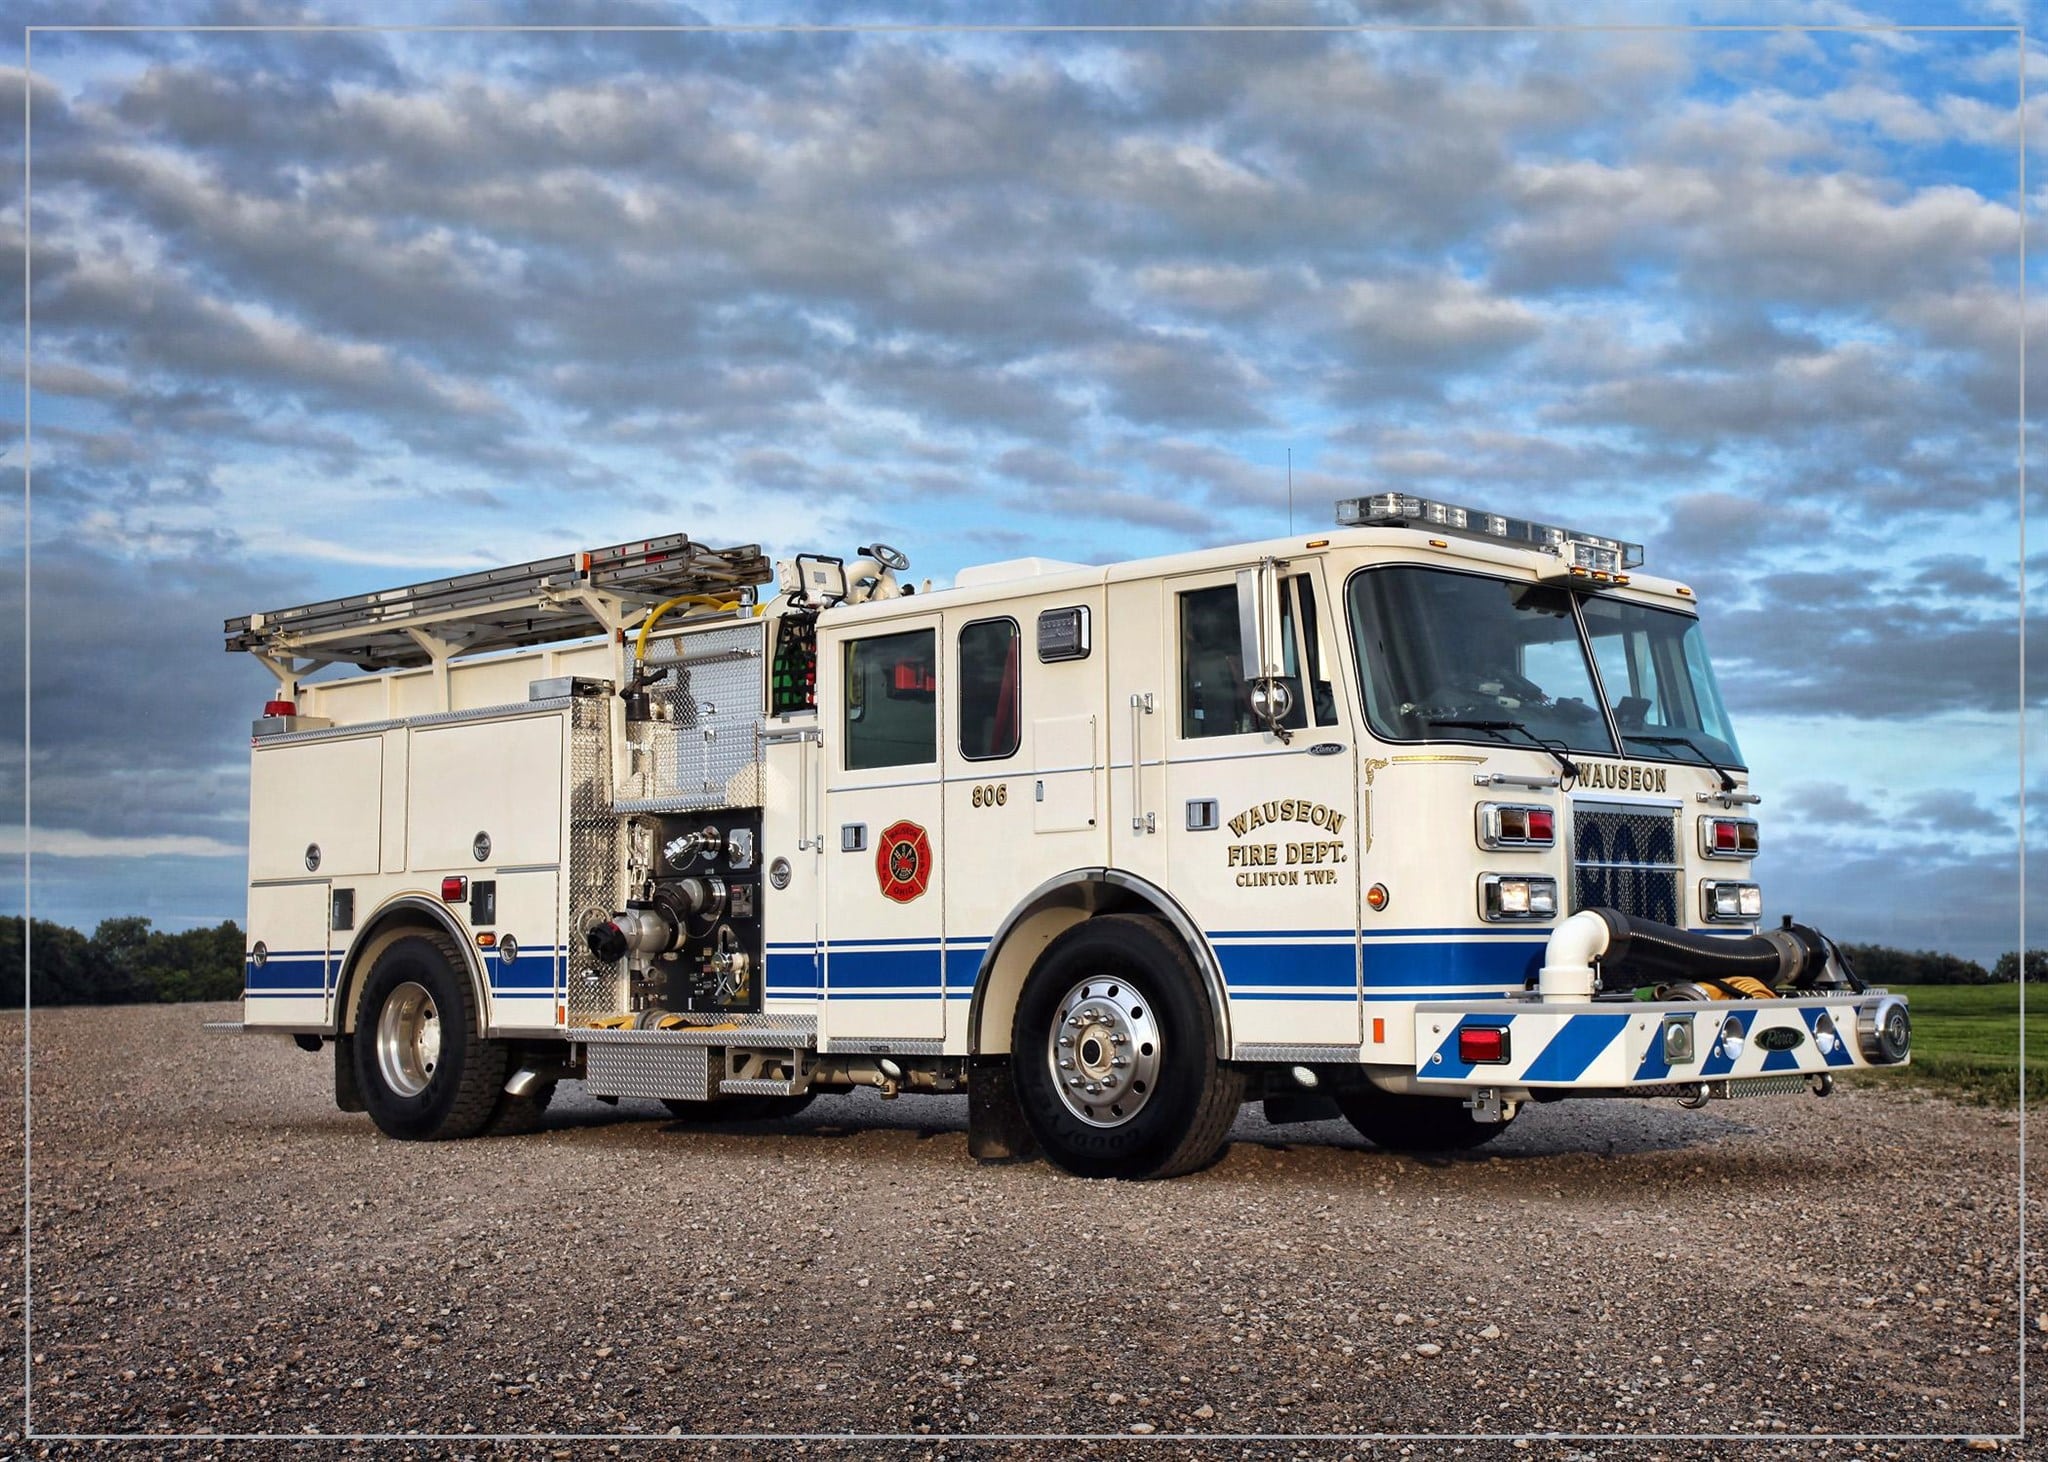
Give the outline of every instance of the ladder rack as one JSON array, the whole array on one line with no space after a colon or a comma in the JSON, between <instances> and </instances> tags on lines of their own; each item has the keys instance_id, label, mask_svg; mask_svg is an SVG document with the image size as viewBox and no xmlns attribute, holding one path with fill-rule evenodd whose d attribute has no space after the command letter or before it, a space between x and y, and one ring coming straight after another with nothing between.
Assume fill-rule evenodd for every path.
<instances>
[{"instance_id":1,"label":"ladder rack","mask_svg":"<svg viewBox=\"0 0 2048 1462\"><path fill-rule=\"evenodd\" d=\"M676 533L619 545L228 619L223 625L227 652L251 652L280 668L308 659L321 663L351 662L365 669L408 668L446 662L447 657L615 633L632 612L671 598L700 594L750 600L752 587L770 580L773 571L756 544L715 550Z\"/></svg>"}]
</instances>

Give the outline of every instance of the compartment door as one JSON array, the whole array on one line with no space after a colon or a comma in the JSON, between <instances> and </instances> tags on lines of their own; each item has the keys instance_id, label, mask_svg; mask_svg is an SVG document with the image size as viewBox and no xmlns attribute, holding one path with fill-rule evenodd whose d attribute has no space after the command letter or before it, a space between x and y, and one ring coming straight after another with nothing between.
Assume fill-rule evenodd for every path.
<instances>
[{"instance_id":1,"label":"compartment door","mask_svg":"<svg viewBox=\"0 0 2048 1462\"><path fill-rule=\"evenodd\" d=\"M333 962L330 957L330 882L325 879L303 879L287 882L255 884L250 888L245 971L245 1025L303 1029L322 1028L330 1023L333 991Z\"/></svg>"}]
</instances>

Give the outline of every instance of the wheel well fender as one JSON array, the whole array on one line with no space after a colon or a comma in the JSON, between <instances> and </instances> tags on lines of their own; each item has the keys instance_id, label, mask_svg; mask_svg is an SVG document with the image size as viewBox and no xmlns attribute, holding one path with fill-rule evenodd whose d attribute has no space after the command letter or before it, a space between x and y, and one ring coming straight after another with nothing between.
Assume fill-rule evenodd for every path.
<instances>
[{"instance_id":1,"label":"wheel well fender","mask_svg":"<svg viewBox=\"0 0 2048 1462\"><path fill-rule=\"evenodd\" d=\"M977 973L968 1020L970 1054L977 1057L1009 1053L1012 1022L1024 984L1045 948L1069 928L1101 913L1145 914L1160 919L1184 945L1197 968L1209 996L1219 1056L1227 1059L1231 1050L1226 989L1219 961L1200 927L1170 894L1151 882L1123 870L1105 867L1070 870L1042 883L1016 905L993 935Z\"/></svg>"},{"instance_id":2,"label":"wheel well fender","mask_svg":"<svg viewBox=\"0 0 2048 1462\"><path fill-rule=\"evenodd\" d=\"M462 954L461 965L472 987L480 1022L488 1027L490 1012L486 979L469 945L468 936L442 907L418 895L401 895L380 906L364 924L345 955L338 977L334 1027L337 1034L352 1035L357 1027L358 999L364 977L384 948L407 934L430 932L445 935Z\"/></svg>"}]
</instances>

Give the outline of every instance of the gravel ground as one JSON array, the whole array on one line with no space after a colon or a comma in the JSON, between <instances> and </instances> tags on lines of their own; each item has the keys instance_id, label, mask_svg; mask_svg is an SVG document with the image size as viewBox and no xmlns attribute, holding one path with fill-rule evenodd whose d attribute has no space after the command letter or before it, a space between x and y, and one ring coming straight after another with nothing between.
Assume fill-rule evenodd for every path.
<instances>
[{"instance_id":1,"label":"gravel ground","mask_svg":"<svg viewBox=\"0 0 2048 1462\"><path fill-rule=\"evenodd\" d=\"M1041 1164L979 1166L966 1157L964 1098L828 1097L783 1126L682 1127L652 1102L603 1106L566 1087L537 1138L398 1145L332 1105L327 1062L278 1039L204 1033L236 1006L41 1011L34 1019L33 1414L35 1434L127 1432L1032 1433L1745 1433L1758 1457L1807 1432L2009 1433L2016 1427L2016 1346L2048 1326L2048 1299L2017 1307L2017 1120L2007 1114L1892 1090L1721 1104L1576 1103L1530 1110L1483 1155L1422 1162L1374 1151L1341 1123L1269 1128L1248 1107L1225 1157L1209 1171L1164 1185L1082 1183ZM21 1367L19 1147L0 1188L7 1294L0 1366ZM1089 1446L1100 1455L1365 1455L1363 1445L1167 1441ZM606 1446L452 1441L403 1450L423 1455L567 1457ZM0 1124L19 1131L19 1016L0 1021ZM911 1444L913 1453L1072 1454L1073 1445ZM1705 1455L1697 1444L1580 1445L1595 1454ZM1871 1456L1964 1455L1962 1443L1868 1444ZM1414 1455L1523 1456L1507 1445L1441 1442ZM368 1448L235 1446L235 1454L402 1450L386 1442ZM877 1456L905 1445L827 1443L809 1450ZM791 1445L725 1443L720 1455L790 1454ZM151 1455L212 1453L152 1442Z\"/></svg>"}]
</instances>

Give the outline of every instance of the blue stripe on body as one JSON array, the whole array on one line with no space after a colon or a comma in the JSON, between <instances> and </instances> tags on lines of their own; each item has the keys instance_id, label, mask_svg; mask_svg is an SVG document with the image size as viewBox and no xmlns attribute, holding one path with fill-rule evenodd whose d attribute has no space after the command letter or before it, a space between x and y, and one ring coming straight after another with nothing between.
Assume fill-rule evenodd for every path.
<instances>
[{"instance_id":1,"label":"blue stripe on body","mask_svg":"<svg viewBox=\"0 0 2048 1462\"><path fill-rule=\"evenodd\" d=\"M327 959L323 952L302 954L272 953L260 968L251 960L245 962L245 994L266 997L326 993Z\"/></svg>"},{"instance_id":2,"label":"blue stripe on body","mask_svg":"<svg viewBox=\"0 0 2048 1462\"><path fill-rule=\"evenodd\" d=\"M1225 983L1233 995L1245 990L1279 986L1348 992L1356 990L1355 948L1348 941L1342 944L1227 944L1215 946Z\"/></svg>"},{"instance_id":3,"label":"blue stripe on body","mask_svg":"<svg viewBox=\"0 0 2048 1462\"><path fill-rule=\"evenodd\" d=\"M936 996L941 993L943 968L941 950L935 942L927 947L891 950L847 949L836 940L829 946L826 964L826 992L829 998L866 990L887 989L910 991L912 995Z\"/></svg>"},{"instance_id":4,"label":"blue stripe on body","mask_svg":"<svg viewBox=\"0 0 2048 1462\"><path fill-rule=\"evenodd\" d=\"M1489 991L1520 990L1539 968L1545 943L1524 939L1515 943L1475 941L1364 946L1364 983L1367 991L1415 986L1439 988L1482 987Z\"/></svg>"}]
</instances>

